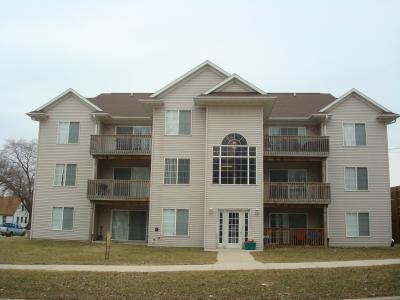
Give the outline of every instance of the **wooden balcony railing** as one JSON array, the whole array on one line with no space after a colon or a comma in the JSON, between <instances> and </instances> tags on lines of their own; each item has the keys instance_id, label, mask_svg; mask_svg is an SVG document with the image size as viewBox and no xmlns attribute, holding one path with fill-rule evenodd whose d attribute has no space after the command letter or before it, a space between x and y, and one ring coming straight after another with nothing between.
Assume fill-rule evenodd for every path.
<instances>
[{"instance_id":1,"label":"wooden balcony railing","mask_svg":"<svg viewBox=\"0 0 400 300\"><path fill-rule=\"evenodd\" d=\"M264 228L264 246L303 246L307 245L318 246L324 246L324 228Z\"/></svg>"},{"instance_id":2,"label":"wooden balcony railing","mask_svg":"<svg viewBox=\"0 0 400 300\"><path fill-rule=\"evenodd\" d=\"M329 137L325 136L274 136L264 135L264 155L269 156L308 156L327 157L329 153Z\"/></svg>"},{"instance_id":3,"label":"wooden balcony railing","mask_svg":"<svg viewBox=\"0 0 400 300\"><path fill-rule=\"evenodd\" d=\"M330 192L330 183L300 182L265 182L264 185L264 203L277 203L300 204L329 204L331 199Z\"/></svg>"},{"instance_id":4,"label":"wooden balcony railing","mask_svg":"<svg viewBox=\"0 0 400 300\"><path fill-rule=\"evenodd\" d=\"M150 187L150 180L123 180L101 179L96 179L94 180L88 180L87 195L88 200L111 200L134 201L149 201Z\"/></svg>"},{"instance_id":5,"label":"wooden balcony railing","mask_svg":"<svg viewBox=\"0 0 400 300\"><path fill-rule=\"evenodd\" d=\"M90 153L93 155L130 155L134 154L145 155L151 155L151 135L92 135L91 138Z\"/></svg>"}]
</instances>

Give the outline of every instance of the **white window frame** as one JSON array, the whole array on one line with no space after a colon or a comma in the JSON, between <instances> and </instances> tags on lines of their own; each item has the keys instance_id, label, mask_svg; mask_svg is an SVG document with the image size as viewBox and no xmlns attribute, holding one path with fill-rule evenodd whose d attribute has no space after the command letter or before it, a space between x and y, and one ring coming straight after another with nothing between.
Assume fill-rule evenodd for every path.
<instances>
[{"instance_id":1,"label":"white window frame","mask_svg":"<svg viewBox=\"0 0 400 300\"><path fill-rule=\"evenodd\" d=\"M347 192L368 192L370 187L369 170L369 168L364 166L345 166L343 171L343 175L344 181L343 180L344 186L344 191ZM356 176L355 180L356 182L356 189L354 190L348 190L346 187L346 168L355 168L356 170L355 174ZM367 182L368 188L365 190L359 190L358 188L357 171L358 168L363 168L367 169Z\"/></svg>"},{"instance_id":2,"label":"white window frame","mask_svg":"<svg viewBox=\"0 0 400 300\"><path fill-rule=\"evenodd\" d=\"M56 163L56 165L54 168L53 186L56 187L62 187L73 188L77 186L77 180L78 168L78 164L76 163ZM62 181L64 182L60 185L56 185L55 182L56 176L57 165L64 165L64 167L65 179L66 179L66 173L67 165L74 165L76 166L75 173L75 183L74 185L70 185L66 186L65 184L66 180Z\"/></svg>"},{"instance_id":3,"label":"white window frame","mask_svg":"<svg viewBox=\"0 0 400 300\"><path fill-rule=\"evenodd\" d=\"M75 217L75 207L71 206L53 206L51 210L51 230L56 231L66 231L70 232L74 231ZM72 216L72 229L63 229L63 224L64 218L63 220L64 214L64 208L72 208L73 211ZM54 229L53 226L53 209L55 208L60 208L62 209L61 220L61 229Z\"/></svg>"},{"instance_id":4,"label":"white window frame","mask_svg":"<svg viewBox=\"0 0 400 300\"><path fill-rule=\"evenodd\" d=\"M188 208L175 208L163 207L162 210L162 214L161 231L161 235L165 237L184 237L186 238L190 236L190 213L190 209ZM178 210L187 210L188 212L188 217L187 230L188 234L186 235L176 235L177 214L177 212ZM164 232L164 210L174 210L175 215L175 219L174 234L172 235L166 235Z\"/></svg>"},{"instance_id":5,"label":"white window frame","mask_svg":"<svg viewBox=\"0 0 400 300\"><path fill-rule=\"evenodd\" d=\"M227 183L221 183L221 175L222 171L221 164L221 159L224 158L234 158L238 156L222 156L221 153L221 147L227 147L230 145L213 145L212 148L212 170L211 183L214 185L219 185L236 186L247 185L254 186L258 185L258 160L257 155L258 151L258 147L254 146L244 145L238 145L238 147L247 147L248 151L247 160L247 164L248 168L247 173L247 183L242 183L238 184L234 183L233 184ZM214 178L213 173L213 159L218 157L219 161L219 181L220 182L216 183L213 182ZM255 159L255 183L250 183L250 158ZM255 148L256 152L256 156L250 156L250 148ZM219 147L219 152L218 156L214 156L214 147ZM245 158L244 155L243 158Z\"/></svg>"},{"instance_id":6,"label":"white window frame","mask_svg":"<svg viewBox=\"0 0 400 300\"><path fill-rule=\"evenodd\" d=\"M57 136L57 144L60 145L75 145L79 144L80 140L80 132L81 122L79 121L58 121ZM70 123L73 123L71 122L78 123L79 123L78 130L78 139L76 143L72 143L68 142L69 138ZM65 143L60 143L59 131L60 127L60 123L67 123L69 124L68 127L67 142Z\"/></svg>"},{"instance_id":7,"label":"white window frame","mask_svg":"<svg viewBox=\"0 0 400 300\"><path fill-rule=\"evenodd\" d=\"M167 136L190 136L192 135L193 121L193 114L192 109L184 109L180 108L182 109L166 109L165 112L165 128L164 134ZM180 111L190 111L190 116L191 120L190 125L190 133L188 134L180 134L179 131L179 121ZM167 131L167 112L170 111L178 111L178 133L176 134L168 134Z\"/></svg>"},{"instance_id":8,"label":"white window frame","mask_svg":"<svg viewBox=\"0 0 400 300\"><path fill-rule=\"evenodd\" d=\"M365 147L369 144L368 143L367 125L365 121L343 121L342 123L342 127L343 147ZM365 132L365 145L357 145L355 135L356 137L355 126L357 124L364 124ZM355 145L346 145L345 140L345 125L353 125L353 129Z\"/></svg>"},{"instance_id":9,"label":"white window frame","mask_svg":"<svg viewBox=\"0 0 400 300\"><path fill-rule=\"evenodd\" d=\"M287 128L285 129L293 128L297 128L299 132L300 127L301 128L305 130L304 131L305 135L296 135L300 137L301 136L307 136L307 127L301 126L270 126L268 129L269 135L272 136L271 131L271 129L275 128L279 128L281 132L282 127L283 128ZM278 135L281 136L283 135Z\"/></svg>"},{"instance_id":10,"label":"white window frame","mask_svg":"<svg viewBox=\"0 0 400 300\"><path fill-rule=\"evenodd\" d=\"M347 211L349 212L345 212L345 231L346 237L351 238L370 238L371 236L371 224L370 220L371 214L369 211ZM358 235L355 236L347 234L347 214L356 214L357 216L357 227ZM369 235L365 235L361 236L359 234L359 214L368 214L368 227Z\"/></svg>"},{"instance_id":11,"label":"white window frame","mask_svg":"<svg viewBox=\"0 0 400 300\"><path fill-rule=\"evenodd\" d=\"M163 180L163 184L165 185L180 186L180 185L184 186L191 185L192 171L192 159L188 157L164 157L164 161ZM176 177L176 183L165 183L165 176L166 160L168 159L175 159L177 160ZM189 160L189 182L187 183L178 183L179 165L179 161L180 159L185 160Z\"/></svg>"}]
</instances>

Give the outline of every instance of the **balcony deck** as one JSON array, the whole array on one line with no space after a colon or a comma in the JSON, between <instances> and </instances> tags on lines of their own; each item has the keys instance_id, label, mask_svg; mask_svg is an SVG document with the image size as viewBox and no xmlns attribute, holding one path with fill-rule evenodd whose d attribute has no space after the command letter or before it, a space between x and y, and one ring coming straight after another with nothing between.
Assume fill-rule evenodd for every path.
<instances>
[{"instance_id":1,"label":"balcony deck","mask_svg":"<svg viewBox=\"0 0 400 300\"><path fill-rule=\"evenodd\" d=\"M275 204L330 204L331 200L330 191L330 183L308 182L265 182L264 185L264 203Z\"/></svg>"},{"instance_id":2,"label":"balcony deck","mask_svg":"<svg viewBox=\"0 0 400 300\"><path fill-rule=\"evenodd\" d=\"M324 228L264 228L264 247L279 246L324 246Z\"/></svg>"},{"instance_id":3,"label":"balcony deck","mask_svg":"<svg viewBox=\"0 0 400 300\"><path fill-rule=\"evenodd\" d=\"M274 136L264 135L264 156L296 156L319 157L327 157L329 154L329 137L325 136Z\"/></svg>"},{"instance_id":4,"label":"balcony deck","mask_svg":"<svg viewBox=\"0 0 400 300\"><path fill-rule=\"evenodd\" d=\"M151 135L91 135L90 154L95 156L104 155L111 156L136 155L147 156L151 155Z\"/></svg>"},{"instance_id":5,"label":"balcony deck","mask_svg":"<svg viewBox=\"0 0 400 300\"><path fill-rule=\"evenodd\" d=\"M102 179L95 179L93 180L88 180L87 195L88 200L104 200L127 201L149 201L150 189L150 180L124 180Z\"/></svg>"}]
</instances>

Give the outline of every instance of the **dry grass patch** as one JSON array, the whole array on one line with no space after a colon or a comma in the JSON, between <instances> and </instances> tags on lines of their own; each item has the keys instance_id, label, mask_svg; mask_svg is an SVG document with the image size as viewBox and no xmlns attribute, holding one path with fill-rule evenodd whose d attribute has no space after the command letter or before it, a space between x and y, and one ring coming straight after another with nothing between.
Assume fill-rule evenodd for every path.
<instances>
[{"instance_id":1,"label":"dry grass patch","mask_svg":"<svg viewBox=\"0 0 400 300\"><path fill-rule=\"evenodd\" d=\"M256 298L269 299L337 299L391 296L400 294L400 265L388 266L353 268L291 270L198 272L146 273L110 273L23 271L1 271L0 276L0 281L8 284L0 287L0 295L4 298L66 299L134 299L153 298L162 299L181 298L206 299L215 298L234 299L243 298L252 299Z\"/></svg>"},{"instance_id":2,"label":"dry grass patch","mask_svg":"<svg viewBox=\"0 0 400 300\"><path fill-rule=\"evenodd\" d=\"M360 260L377 259L400 258L400 247L396 247L392 248L388 247L341 248L304 247L293 247L291 248L268 248L260 252L253 252L252 254L255 259L261 262L269 263L272 262L299 262L322 261L331 261Z\"/></svg>"},{"instance_id":3,"label":"dry grass patch","mask_svg":"<svg viewBox=\"0 0 400 300\"><path fill-rule=\"evenodd\" d=\"M145 265L150 264L157 265L180 264L207 264L216 262L216 252L205 252L199 248L180 248L158 247L150 247L143 245L134 245L113 243L111 249L110 260L105 262L104 258L105 248L105 244L84 242L68 241L38 240L31 240L24 238L15 237L11 238L0 238L0 264L101 264L138 265Z\"/></svg>"}]
</instances>

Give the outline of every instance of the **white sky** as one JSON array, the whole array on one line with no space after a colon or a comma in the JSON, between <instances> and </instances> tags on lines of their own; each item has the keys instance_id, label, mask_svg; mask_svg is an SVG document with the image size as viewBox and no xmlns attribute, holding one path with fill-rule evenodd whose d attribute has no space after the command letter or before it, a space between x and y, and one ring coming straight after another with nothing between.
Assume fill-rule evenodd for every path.
<instances>
[{"instance_id":1,"label":"white sky","mask_svg":"<svg viewBox=\"0 0 400 300\"><path fill-rule=\"evenodd\" d=\"M88 97L104 92L153 92L208 58L228 71L236 73L268 92L329 92L338 97L354 86L393 112L400 113L400 1L326 1L206 1L39 1L2 1L0 5L0 121L0 145L7 138L32 138L37 136L37 125L23 114L40 106L69 87ZM400 185L400 121L389 127L389 144L390 149L391 185Z\"/></svg>"}]
</instances>

